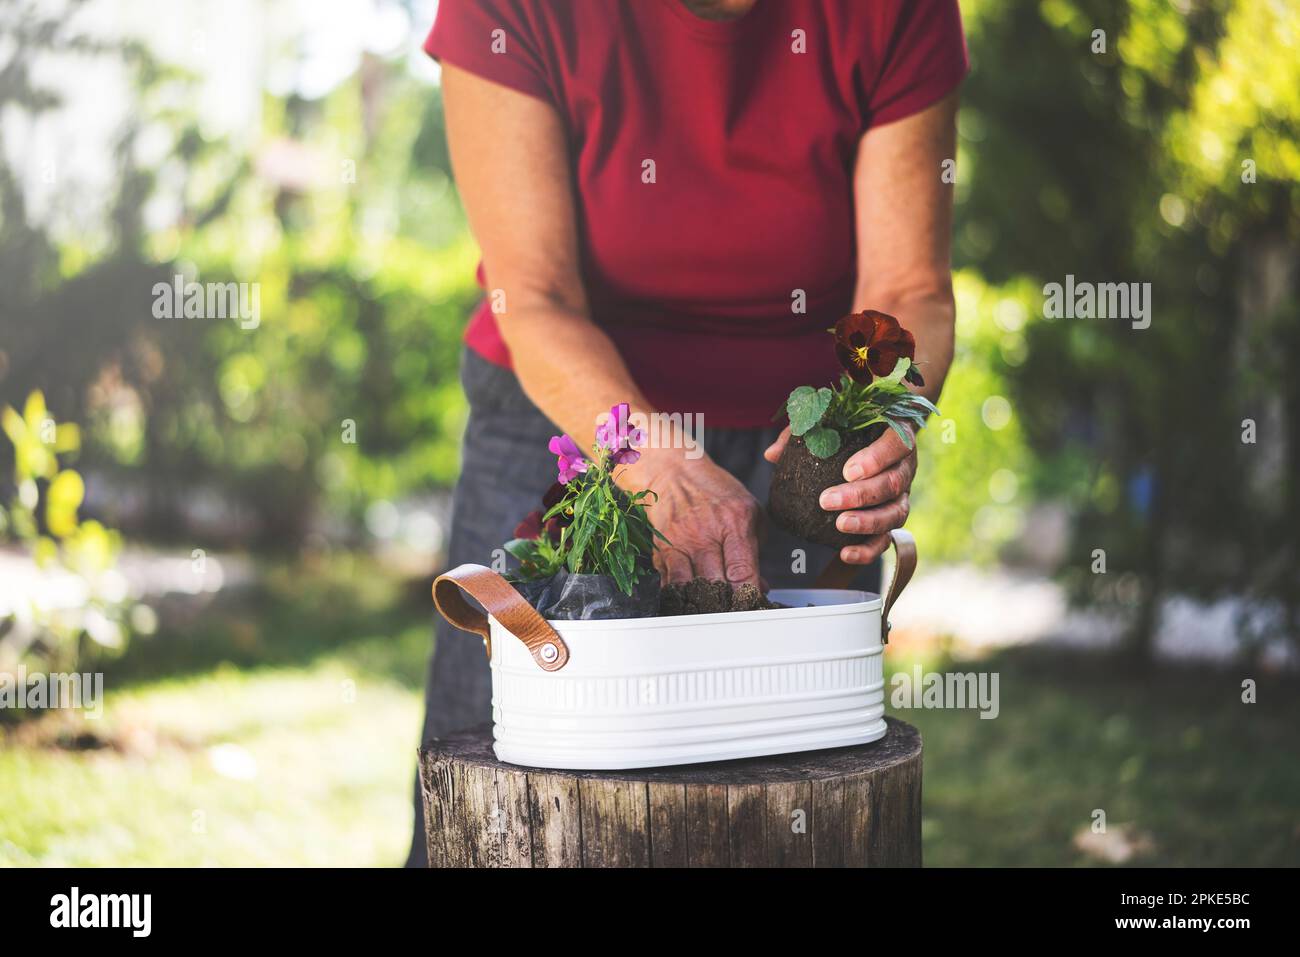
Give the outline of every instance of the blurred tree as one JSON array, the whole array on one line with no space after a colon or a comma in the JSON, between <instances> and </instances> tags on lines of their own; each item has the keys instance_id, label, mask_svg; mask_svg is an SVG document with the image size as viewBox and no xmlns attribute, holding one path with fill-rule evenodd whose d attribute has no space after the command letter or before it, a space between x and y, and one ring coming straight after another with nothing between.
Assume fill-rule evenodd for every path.
<instances>
[{"instance_id":1,"label":"blurred tree","mask_svg":"<svg viewBox=\"0 0 1300 957\"><path fill-rule=\"evenodd\" d=\"M0 502L0 543L15 544L28 554L45 576L0 596L0 671L12 673L19 665L31 662L50 674L74 671L87 648L121 652L132 630L150 631L153 611L128 599L123 578L114 570L121 537L95 520L80 520L78 513L86 489L79 472L61 465L59 458L77 453L81 432L75 425L57 422L47 409L42 393L32 392L21 413L9 405L0 409L0 428L14 461L12 499ZM11 713L0 709L0 719Z\"/></svg>"},{"instance_id":2,"label":"blurred tree","mask_svg":"<svg viewBox=\"0 0 1300 957\"><path fill-rule=\"evenodd\" d=\"M3 24L14 40L0 69L0 107L35 123L61 104L57 93L36 83L34 63L72 51L119 60L128 67L136 103L117 138L117 174L105 238L88 222L83 236L57 240L28 214L22 182L0 150L0 283L7 292L0 309L0 397L17 403L32 389L44 388L69 416L87 425L82 464L105 488L130 489L132 530L156 538L185 537L189 501L214 495L233 519L215 522L234 542L293 548L322 506L353 516L370 501L450 482L456 473L463 404L456 373L460 329L474 297L473 252L450 181L437 92L409 75L403 64L365 56L358 73L321 100L266 97L259 143L250 156L201 134L185 94L192 77L158 62L142 45L99 42L78 34L68 9L26 4ZM157 289L176 283L244 283L259 307L255 320L157 317ZM156 167L142 166L140 141L162 134L171 146ZM164 228L144 229L143 209L158 203L175 211Z\"/></svg>"},{"instance_id":3,"label":"blurred tree","mask_svg":"<svg viewBox=\"0 0 1300 957\"><path fill-rule=\"evenodd\" d=\"M1300 217L1300 7L1276 0L1042 0L1038 3L980 0L965 6L974 70L964 93L956 258L996 284L1028 278L1039 287L1051 282L1151 282L1153 305L1149 329L1116 319L1044 319L1041 298L1025 331L1029 348L1023 364L1003 367L1012 382L1015 414L1042 463L1034 477L1040 494L1062 496L1074 511L1074 544L1068 572L1079 594L1131 610L1131 652L1146 657L1162 598L1174 588L1207 598L1227 593L1283 602L1294 636L1300 583L1295 537L1300 525L1300 393L1293 384L1300 337L1295 289ZM1107 575L1092 575L1097 549L1104 550ZM1258 442L1242 440L1250 417L1258 422ZM1087 463L1088 481L1076 479L1079 463Z\"/></svg>"}]
</instances>

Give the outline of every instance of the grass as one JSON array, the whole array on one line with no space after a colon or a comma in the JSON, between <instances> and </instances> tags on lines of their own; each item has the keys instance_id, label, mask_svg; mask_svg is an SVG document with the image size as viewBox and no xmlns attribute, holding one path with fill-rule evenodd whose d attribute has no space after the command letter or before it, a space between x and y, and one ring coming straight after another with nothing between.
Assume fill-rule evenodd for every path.
<instances>
[{"instance_id":1,"label":"grass","mask_svg":"<svg viewBox=\"0 0 1300 957\"><path fill-rule=\"evenodd\" d=\"M0 732L0 865L143 866L314 865L386 866L402 862L410 839L412 778L422 712L421 682L430 645L430 616L392 584L360 568L337 565L305 575L299 570L269 567L259 589L209 609L191 627L138 642L124 658L105 666L105 709L101 720L58 714Z\"/></svg>"},{"instance_id":2,"label":"grass","mask_svg":"<svg viewBox=\"0 0 1300 957\"><path fill-rule=\"evenodd\" d=\"M322 662L310 668L240 672L226 668L204 677L161 682L148 689L111 697L104 732L114 745L85 752L30 746L9 747L0 756L0 779L15 783L1 796L0 859L9 864L96 865L378 865L399 862L409 840L411 771L420 714L414 692L382 682L359 681L354 702L345 705L341 690L353 672L339 664Z\"/></svg>"},{"instance_id":3,"label":"grass","mask_svg":"<svg viewBox=\"0 0 1300 957\"><path fill-rule=\"evenodd\" d=\"M1184 866L1300 865L1300 701L1295 682L1260 676L1256 704L1242 703L1242 673L1173 668L1135 676L1112 661L1019 648L980 662L942 662L935 670L998 672L1001 709L997 719L982 721L974 711L894 711L921 729L925 748L923 837L925 861L932 866L1077 865L1108 863ZM1092 834L1096 811L1105 813L1106 834Z\"/></svg>"},{"instance_id":4,"label":"grass","mask_svg":"<svg viewBox=\"0 0 1300 957\"><path fill-rule=\"evenodd\" d=\"M59 714L0 730L0 865L394 865L402 861L410 833L410 794L431 620L423 589L401 587L362 563L346 559L314 568L267 566L256 590L224 599L179 627L137 645L105 669L106 705L102 720ZM999 674L1000 712L996 720L981 720L975 711L890 709L921 728L925 740L924 853L928 865L1300 864L1300 699L1295 684L1260 675L1257 705L1241 703L1241 674L1179 669L1136 676L1106 659L1066 657L1020 648L978 662L938 659L933 644L896 642L888 654L892 666L909 672L914 658L928 670L991 671ZM1106 812L1106 835L1090 833L1096 809Z\"/></svg>"}]
</instances>

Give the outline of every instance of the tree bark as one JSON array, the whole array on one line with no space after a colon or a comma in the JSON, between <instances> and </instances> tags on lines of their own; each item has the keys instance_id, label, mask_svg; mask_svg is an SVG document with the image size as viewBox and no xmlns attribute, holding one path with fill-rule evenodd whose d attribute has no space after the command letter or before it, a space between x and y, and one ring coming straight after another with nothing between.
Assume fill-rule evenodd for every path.
<instances>
[{"instance_id":1,"label":"tree bark","mask_svg":"<svg viewBox=\"0 0 1300 957\"><path fill-rule=\"evenodd\" d=\"M490 728L484 727L428 742L419 755L429 861L433 867L874 867L920 866L922 745L919 731L891 718L885 739L863 746L707 764L610 772L542 770L500 763L492 753Z\"/></svg>"}]
</instances>

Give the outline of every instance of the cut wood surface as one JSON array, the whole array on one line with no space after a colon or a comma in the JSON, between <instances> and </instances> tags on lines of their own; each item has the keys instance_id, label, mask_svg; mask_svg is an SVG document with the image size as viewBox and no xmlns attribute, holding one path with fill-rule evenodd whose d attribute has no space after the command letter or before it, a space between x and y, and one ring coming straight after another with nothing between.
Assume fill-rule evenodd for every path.
<instances>
[{"instance_id":1,"label":"cut wood surface","mask_svg":"<svg viewBox=\"0 0 1300 957\"><path fill-rule=\"evenodd\" d=\"M714 763L610 772L537 769L505 764L494 757L489 726L428 742L419 754L431 867L690 867L920 866L922 745L917 729L890 717L886 737L869 745Z\"/></svg>"}]
</instances>

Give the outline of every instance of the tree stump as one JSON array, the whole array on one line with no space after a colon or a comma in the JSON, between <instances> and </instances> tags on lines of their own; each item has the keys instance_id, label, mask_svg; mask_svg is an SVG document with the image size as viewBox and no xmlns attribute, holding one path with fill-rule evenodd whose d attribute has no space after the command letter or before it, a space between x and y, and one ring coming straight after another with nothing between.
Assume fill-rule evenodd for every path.
<instances>
[{"instance_id":1,"label":"tree stump","mask_svg":"<svg viewBox=\"0 0 1300 957\"><path fill-rule=\"evenodd\" d=\"M429 741L419 754L429 860L432 867L746 867L921 866L921 800L922 742L917 729L890 717L885 738L862 746L706 764L610 772L533 769L501 763L493 756L490 726Z\"/></svg>"}]
</instances>

